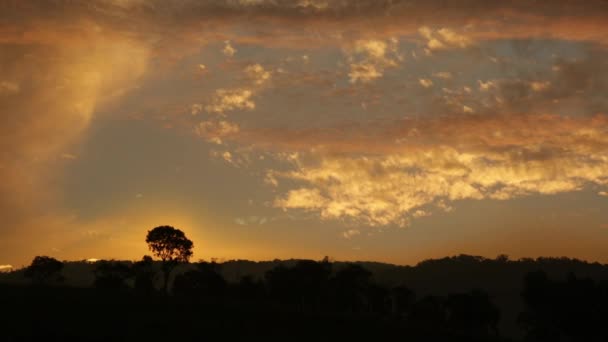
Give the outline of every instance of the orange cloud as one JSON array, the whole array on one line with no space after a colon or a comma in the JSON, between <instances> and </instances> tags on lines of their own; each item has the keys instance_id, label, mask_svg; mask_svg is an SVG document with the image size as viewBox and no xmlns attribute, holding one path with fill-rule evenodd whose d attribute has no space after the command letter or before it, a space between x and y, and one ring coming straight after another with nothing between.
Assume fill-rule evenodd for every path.
<instances>
[{"instance_id":1,"label":"orange cloud","mask_svg":"<svg viewBox=\"0 0 608 342\"><path fill-rule=\"evenodd\" d=\"M282 132L291 139L285 139L285 149L301 149L291 158L295 161L293 171L269 171L272 179L286 179L299 182L301 186L287 192L276 200L274 206L285 209L301 209L318 212L323 219L350 219L371 225L384 225L392 223L407 225L411 217L416 217L418 210L430 206L441 207L444 200L479 199L506 199L537 194L552 194L580 190L590 184L608 186L608 115L600 115L592 117L572 118L550 115L517 115L498 117L468 116L464 117L450 117L416 121L410 120L385 126L383 130L368 135L345 131L338 134L344 137L355 136L362 139L339 141L335 131L326 135L313 132L305 136ZM267 145L278 146L281 142L274 140ZM367 127L368 131L378 128Z\"/></svg>"}]
</instances>

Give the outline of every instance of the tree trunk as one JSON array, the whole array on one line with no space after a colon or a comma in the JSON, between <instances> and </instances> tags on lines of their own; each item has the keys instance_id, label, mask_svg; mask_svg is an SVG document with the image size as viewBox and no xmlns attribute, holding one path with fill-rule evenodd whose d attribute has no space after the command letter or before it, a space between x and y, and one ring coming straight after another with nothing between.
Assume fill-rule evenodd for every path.
<instances>
[{"instance_id":1,"label":"tree trunk","mask_svg":"<svg viewBox=\"0 0 608 342\"><path fill-rule=\"evenodd\" d=\"M163 292L168 295L169 293L169 284L170 274L172 269L171 265L166 264L164 265L163 266L163 274L164 278L163 287Z\"/></svg>"}]
</instances>

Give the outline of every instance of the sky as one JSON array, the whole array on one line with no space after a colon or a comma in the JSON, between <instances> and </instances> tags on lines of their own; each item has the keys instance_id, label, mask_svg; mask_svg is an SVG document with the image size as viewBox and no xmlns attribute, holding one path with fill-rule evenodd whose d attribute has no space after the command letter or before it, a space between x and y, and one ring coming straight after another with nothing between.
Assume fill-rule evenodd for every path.
<instances>
[{"instance_id":1,"label":"sky","mask_svg":"<svg viewBox=\"0 0 608 342\"><path fill-rule=\"evenodd\" d=\"M149 229L168 224L184 231L194 242L194 260L299 258L378 261L402 264L462 253L492 257L505 253L512 257L565 256L608 263L608 0L439 1L435 0L149 0L26 1L8 0L0 4L0 216L0 268L27 266L35 255L49 255L61 260L106 259L139 259L148 252L144 238Z\"/></svg>"}]
</instances>

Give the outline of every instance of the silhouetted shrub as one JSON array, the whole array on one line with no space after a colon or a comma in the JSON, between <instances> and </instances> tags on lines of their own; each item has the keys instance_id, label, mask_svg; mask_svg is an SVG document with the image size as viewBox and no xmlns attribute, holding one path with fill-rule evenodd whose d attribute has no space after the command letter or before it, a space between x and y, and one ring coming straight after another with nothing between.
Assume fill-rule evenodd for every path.
<instances>
[{"instance_id":1,"label":"silhouetted shrub","mask_svg":"<svg viewBox=\"0 0 608 342\"><path fill-rule=\"evenodd\" d=\"M60 273L64 266L64 264L54 258L46 256L36 256L33 260L31 264L24 273L25 277L30 278L34 283L39 284L47 284L51 282L61 282L64 280Z\"/></svg>"}]
</instances>

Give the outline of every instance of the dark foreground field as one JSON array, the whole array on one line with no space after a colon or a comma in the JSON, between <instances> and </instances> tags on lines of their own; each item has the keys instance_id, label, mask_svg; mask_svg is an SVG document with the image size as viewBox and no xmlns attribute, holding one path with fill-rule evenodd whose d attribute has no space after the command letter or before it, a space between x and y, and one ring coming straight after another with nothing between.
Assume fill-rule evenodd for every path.
<instances>
[{"instance_id":1,"label":"dark foreground field","mask_svg":"<svg viewBox=\"0 0 608 342\"><path fill-rule=\"evenodd\" d=\"M487 340L498 341L498 338L486 339L457 338L439 330L410 327L397 317L370 313L308 313L284 310L257 301L216 300L176 298L161 296L144 297L125 292L113 293L100 293L92 289L49 288L45 289L5 287L0 288L2 292L3 311L7 314L3 322L3 341L34 340L141 341L195 341L214 340L219 337L230 340L302 340L387 339L392 336L417 337L424 340L445 340L449 335L453 341Z\"/></svg>"},{"instance_id":2,"label":"dark foreground field","mask_svg":"<svg viewBox=\"0 0 608 342\"><path fill-rule=\"evenodd\" d=\"M39 341L182 341L225 340L328 340L497 341L608 341L608 266L565 259L509 260L505 258L489 259L464 256L443 259L425 261L414 267L369 263L337 263L302 260L263 262L236 261L223 263L197 263L180 266L173 271L170 291L163 291L161 271L158 263L104 262L94 264L67 262L55 279L24 278L27 269L0 275L0 341L34 340Z\"/></svg>"}]
</instances>

